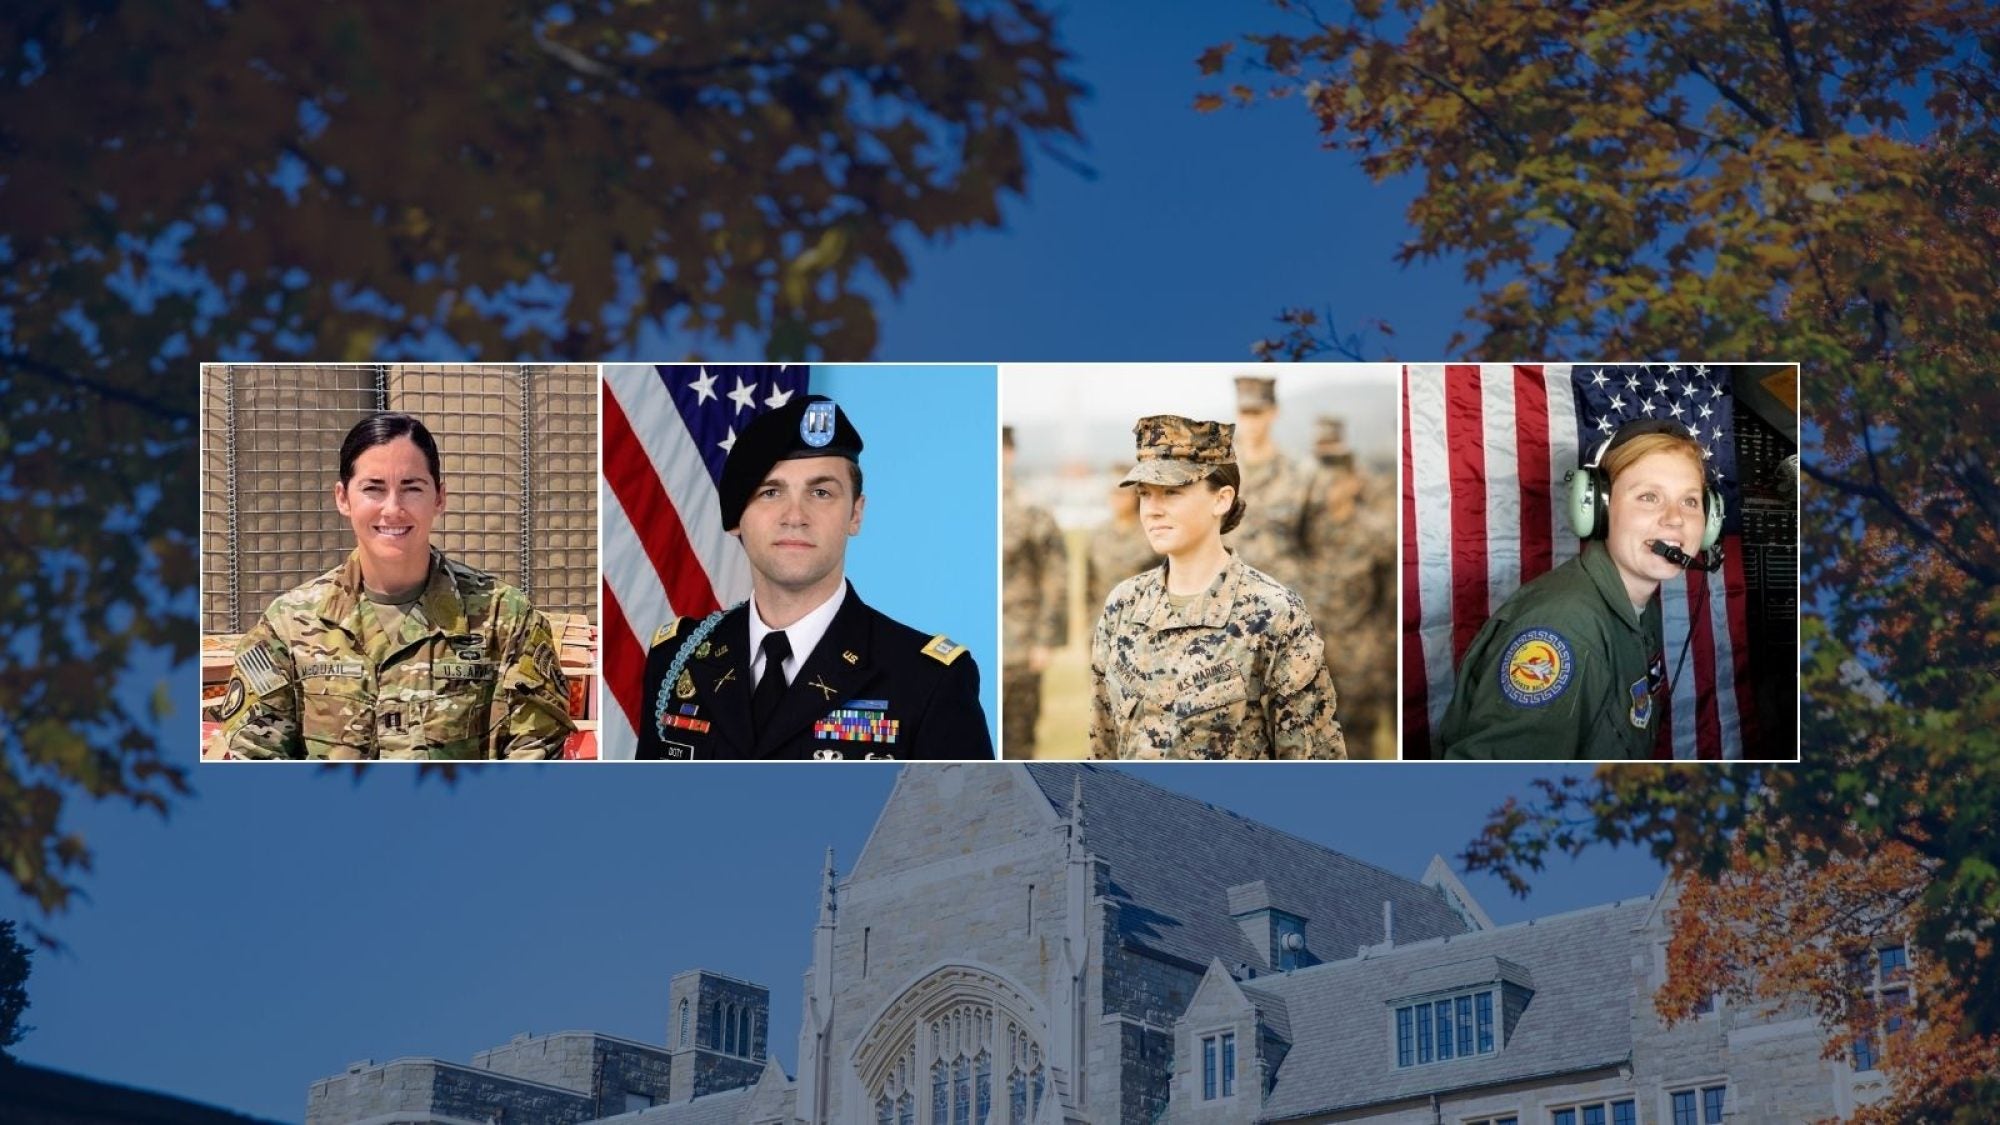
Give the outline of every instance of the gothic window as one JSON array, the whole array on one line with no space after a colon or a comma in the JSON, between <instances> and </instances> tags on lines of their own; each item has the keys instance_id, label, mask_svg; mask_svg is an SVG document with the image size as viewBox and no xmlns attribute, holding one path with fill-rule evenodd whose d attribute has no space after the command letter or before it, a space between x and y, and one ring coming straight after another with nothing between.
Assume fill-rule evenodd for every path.
<instances>
[{"instance_id":1,"label":"gothic window","mask_svg":"<svg viewBox=\"0 0 2000 1125\"><path fill-rule=\"evenodd\" d=\"M899 1118L894 1125L1027 1125L1037 1112L1049 1081L1042 1048L1023 1013L1032 1010L1025 997L1002 981L971 967L951 966L916 983L888 1009L856 1050L854 1065L868 1098L863 1120L878 1120L885 1095L895 1105L908 1093L909 1118Z\"/></svg>"},{"instance_id":2,"label":"gothic window","mask_svg":"<svg viewBox=\"0 0 2000 1125\"><path fill-rule=\"evenodd\" d=\"M877 1125L894 1125L894 1103L886 1094L878 1098L876 1105L876 1119Z\"/></svg>"},{"instance_id":3,"label":"gothic window","mask_svg":"<svg viewBox=\"0 0 2000 1125\"><path fill-rule=\"evenodd\" d=\"M724 1024L722 1049L726 1053L732 1054L737 1053L737 1024L735 1006L729 1005L724 1007L723 1016Z\"/></svg>"},{"instance_id":4,"label":"gothic window","mask_svg":"<svg viewBox=\"0 0 2000 1125\"><path fill-rule=\"evenodd\" d=\"M679 1028L677 1045L685 1048L688 1044L690 1011L689 1002L685 997L680 1001L679 1010Z\"/></svg>"},{"instance_id":5,"label":"gothic window","mask_svg":"<svg viewBox=\"0 0 2000 1125\"><path fill-rule=\"evenodd\" d=\"M952 1063L952 1108L951 1125L969 1125L970 1111L970 1067L968 1061L961 1056Z\"/></svg>"},{"instance_id":6,"label":"gothic window","mask_svg":"<svg viewBox=\"0 0 2000 1125\"><path fill-rule=\"evenodd\" d=\"M747 1057L753 1054L751 1033L752 1029L752 1014L750 1008L746 1007L739 1012L738 1053Z\"/></svg>"},{"instance_id":7,"label":"gothic window","mask_svg":"<svg viewBox=\"0 0 2000 1125\"><path fill-rule=\"evenodd\" d=\"M720 1000L711 1002L711 1017L709 1023L709 1038L705 1045L712 1049L721 1049L723 1030L722 1026L723 1016L723 1009Z\"/></svg>"}]
</instances>

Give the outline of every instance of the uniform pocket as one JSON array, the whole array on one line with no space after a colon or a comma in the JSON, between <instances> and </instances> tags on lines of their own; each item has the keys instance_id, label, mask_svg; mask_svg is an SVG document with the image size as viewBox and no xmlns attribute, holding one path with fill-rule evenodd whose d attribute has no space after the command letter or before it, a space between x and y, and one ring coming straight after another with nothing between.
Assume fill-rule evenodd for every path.
<instances>
[{"instance_id":1,"label":"uniform pocket","mask_svg":"<svg viewBox=\"0 0 2000 1125\"><path fill-rule=\"evenodd\" d=\"M1241 739L1249 707L1248 685L1241 676L1232 671L1227 674L1207 679L1178 693L1173 708L1180 730L1181 752L1192 758L1232 758Z\"/></svg>"},{"instance_id":2,"label":"uniform pocket","mask_svg":"<svg viewBox=\"0 0 2000 1125\"><path fill-rule=\"evenodd\" d=\"M362 676L308 674L301 679L301 735L309 758L349 760L375 757L375 697L367 680Z\"/></svg>"},{"instance_id":3,"label":"uniform pocket","mask_svg":"<svg viewBox=\"0 0 2000 1125\"><path fill-rule=\"evenodd\" d=\"M489 717L497 679L497 667L491 663L462 662L458 663L439 662L432 666L432 690L423 724L424 742L429 756L436 758L476 758L484 756Z\"/></svg>"}]
</instances>

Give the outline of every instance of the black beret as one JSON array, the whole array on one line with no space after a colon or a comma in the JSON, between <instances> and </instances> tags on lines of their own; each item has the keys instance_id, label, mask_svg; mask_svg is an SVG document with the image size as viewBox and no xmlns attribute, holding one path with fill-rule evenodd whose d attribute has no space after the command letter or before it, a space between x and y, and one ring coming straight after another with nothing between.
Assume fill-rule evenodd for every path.
<instances>
[{"instance_id":1,"label":"black beret","mask_svg":"<svg viewBox=\"0 0 2000 1125\"><path fill-rule=\"evenodd\" d=\"M758 416L738 435L725 462L717 493L724 530L735 530L752 494L767 476L772 466L781 460L833 456L858 462L864 441L839 406L823 395L797 396L785 405Z\"/></svg>"}]
</instances>

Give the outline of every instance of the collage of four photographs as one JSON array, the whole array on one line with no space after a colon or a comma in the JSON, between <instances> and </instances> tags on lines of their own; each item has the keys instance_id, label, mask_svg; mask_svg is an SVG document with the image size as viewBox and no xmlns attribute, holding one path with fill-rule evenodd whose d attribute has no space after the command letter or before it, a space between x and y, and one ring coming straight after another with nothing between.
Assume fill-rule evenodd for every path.
<instances>
[{"instance_id":1,"label":"collage of four photographs","mask_svg":"<svg viewBox=\"0 0 2000 1125\"><path fill-rule=\"evenodd\" d=\"M202 370L203 759L975 760L980 759L1795 759L1797 751L1797 366L1784 364L744 365L216 365Z\"/></svg>"}]
</instances>

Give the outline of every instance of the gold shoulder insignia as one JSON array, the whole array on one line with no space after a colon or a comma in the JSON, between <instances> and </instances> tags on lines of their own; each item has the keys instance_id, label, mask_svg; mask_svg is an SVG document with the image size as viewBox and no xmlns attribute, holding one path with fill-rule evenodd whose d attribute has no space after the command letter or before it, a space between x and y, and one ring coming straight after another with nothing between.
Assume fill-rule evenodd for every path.
<instances>
[{"instance_id":1,"label":"gold shoulder insignia","mask_svg":"<svg viewBox=\"0 0 2000 1125\"><path fill-rule=\"evenodd\" d=\"M967 652L966 647L950 640L947 636L941 634L935 636L921 649L922 653L948 666Z\"/></svg>"},{"instance_id":2,"label":"gold shoulder insignia","mask_svg":"<svg viewBox=\"0 0 2000 1125\"><path fill-rule=\"evenodd\" d=\"M656 630L653 636L651 644L655 646L673 638L678 630L681 619L678 615Z\"/></svg>"}]
</instances>

